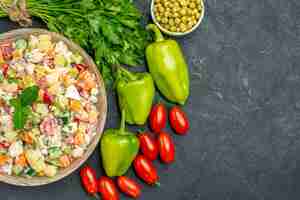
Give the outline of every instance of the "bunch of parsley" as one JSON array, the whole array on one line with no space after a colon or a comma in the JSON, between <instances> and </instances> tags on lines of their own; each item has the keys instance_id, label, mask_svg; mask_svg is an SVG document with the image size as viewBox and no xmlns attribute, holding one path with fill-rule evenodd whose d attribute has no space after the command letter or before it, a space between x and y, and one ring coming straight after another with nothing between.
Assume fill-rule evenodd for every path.
<instances>
[{"instance_id":1,"label":"bunch of parsley","mask_svg":"<svg viewBox=\"0 0 300 200\"><path fill-rule=\"evenodd\" d=\"M144 50L150 39L148 34L141 24L142 16L131 0L27 0L27 5L30 15L40 18L45 22L51 31L58 32L63 34L77 43L86 50L89 54L93 56L100 71L108 87L113 81L113 73L115 66L122 65L133 66L137 66L143 63L144 57ZM0 12L0 17L2 16Z\"/></svg>"}]
</instances>

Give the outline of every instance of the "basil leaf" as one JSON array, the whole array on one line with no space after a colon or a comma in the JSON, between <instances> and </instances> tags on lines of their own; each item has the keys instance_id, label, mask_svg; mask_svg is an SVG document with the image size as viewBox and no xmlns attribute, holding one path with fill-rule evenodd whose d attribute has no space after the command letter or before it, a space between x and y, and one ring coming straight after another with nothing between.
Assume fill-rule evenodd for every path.
<instances>
[{"instance_id":1,"label":"basil leaf","mask_svg":"<svg viewBox=\"0 0 300 200\"><path fill-rule=\"evenodd\" d=\"M9 102L10 105L16 108L18 105L18 104L22 104L20 103L20 99L11 99Z\"/></svg>"},{"instance_id":2,"label":"basil leaf","mask_svg":"<svg viewBox=\"0 0 300 200\"><path fill-rule=\"evenodd\" d=\"M24 107L17 107L17 108L14 113L13 117L14 127L16 129L23 129L30 113L31 111L30 112L30 107L28 106Z\"/></svg>"},{"instance_id":3,"label":"basil leaf","mask_svg":"<svg viewBox=\"0 0 300 200\"><path fill-rule=\"evenodd\" d=\"M19 99L15 99L17 100L11 102L11 104L13 104L15 108L14 115L13 113L13 118L14 128L16 129L20 129L24 127L25 123L23 116L21 103Z\"/></svg>"},{"instance_id":4,"label":"basil leaf","mask_svg":"<svg viewBox=\"0 0 300 200\"><path fill-rule=\"evenodd\" d=\"M15 108L15 110L13 114L13 120L14 128L17 129L23 129L25 125L30 113L31 113L30 105L38 98L38 93L39 89L37 86L33 86L33 87L26 88L19 96L18 98L12 99L10 100L9 104Z\"/></svg>"},{"instance_id":5,"label":"basil leaf","mask_svg":"<svg viewBox=\"0 0 300 200\"><path fill-rule=\"evenodd\" d=\"M22 91L22 92L19 98L20 98L21 104L23 106L27 106L32 104L33 102L37 100L38 96L39 88L36 86L31 86L33 87L29 87Z\"/></svg>"}]
</instances>

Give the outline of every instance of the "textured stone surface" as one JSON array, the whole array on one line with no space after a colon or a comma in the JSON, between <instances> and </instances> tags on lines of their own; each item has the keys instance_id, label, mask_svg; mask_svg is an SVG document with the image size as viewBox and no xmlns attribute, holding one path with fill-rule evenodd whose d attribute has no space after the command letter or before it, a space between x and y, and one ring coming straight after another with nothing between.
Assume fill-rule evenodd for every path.
<instances>
[{"instance_id":1,"label":"textured stone surface","mask_svg":"<svg viewBox=\"0 0 300 200\"><path fill-rule=\"evenodd\" d=\"M300 0L206 0L206 16L200 28L191 35L178 39L182 46L190 66L191 78L191 97L185 108L191 120L191 133L186 137L173 136L177 146L176 163L170 166L161 165L159 162L155 163L159 170L161 188L152 188L142 184L143 190L142 200L162 199L185 200L294 200L299 199L300 191L300 67ZM79 180L78 171L63 180L52 185L35 188L18 188L4 184L0 184L1 199L6 200L21 199L25 200L38 199L67 199L78 200L89 199L81 188ZM107 127L117 126L119 116L115 106L114 97L110 95L110 106ZM99 154L97 150L87 162L96 168L100 170ZM148 18L149 15L149 0L136 2ZM4 31L17 27L11 23L0 21L0 30ZM98 170L99 176L103 172Z\"/></svg>"}]
</instances>

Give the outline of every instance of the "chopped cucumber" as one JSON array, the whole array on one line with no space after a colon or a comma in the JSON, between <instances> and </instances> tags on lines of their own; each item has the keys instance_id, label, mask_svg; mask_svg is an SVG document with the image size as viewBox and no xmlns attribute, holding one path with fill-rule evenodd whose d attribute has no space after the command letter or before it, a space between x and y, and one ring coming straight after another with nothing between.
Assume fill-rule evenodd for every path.
<instances>
[{"instance_id":1,"label":"chopped cucumber","mask_svg":"<svg viewBox=\"0 0 300 200\"><path fill-rule=\"evenodd\" d=\"M24 170L24 174L31 177L35 176L37 174L35 170L33 168L29 167Z\"/></svg>"},{"instance_id":2,"label":"chopped cucumber","mask_svg":"<svg viewBox=\"0 0 300 200\"><path fill-rule=\"evenodd\" d=\"M16 41L15 44L15 48L18 49L23 50L27 48L27 41L23 39L20 39Z\"/></svg>"},{"instance_id":3,"label":"chopped cucumber","mask_svg":"<svg viewBox=\"0 0 300 200\"><path fill-rule=\"evenodd\" d=\"M59 147L52 147L48 149L49 157L50 159L54 159L59 158L62 154L62 152Z\"/></svg>"},{"instance_id":4,"label":"chopped cucumber","mask_svg":"<svg viewBox=\"0 0 300 200\"><path fill-rule=\"evenodd\" d=\"M14 165L12 169L14 175L15 174L17 176L21 175L22 171L23 173L24 168L22 166L18 165Z\"/></svg>"}]
</instances>

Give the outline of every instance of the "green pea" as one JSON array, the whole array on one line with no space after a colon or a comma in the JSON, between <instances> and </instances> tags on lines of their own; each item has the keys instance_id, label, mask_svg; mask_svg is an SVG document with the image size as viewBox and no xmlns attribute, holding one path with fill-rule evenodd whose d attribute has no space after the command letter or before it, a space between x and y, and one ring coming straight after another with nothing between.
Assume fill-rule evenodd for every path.
<instances>
[{"instance_id":1,"label":"green pea","mask_svg":"<svg viewBox=\"0 0 300 200\"><path fill-rule=\"evenodd\" d=\"M199 5L199 3L200 5L202 0L194 0L196 3L197 4Z\"/></svg>"},{"instance_id":2,"label":"green pea","mask_svg":"<svg viewBox=\"0 0 300 200\"><path fill-rule=\"evenodd\" d=\"M183 23L187 23L188 21L188 17L187 16L183 16L181 19L181 20Z\"/></svg>"},{"instance_id":3,"label":"green pea","mask_svg":"<svg viewBox=\"0 0 300 200\"><path fill-rule=\"evenodd\" d=\"M27 45L27 41L23 39L20 39L15 42L16 49L26 49Z\"/></svg>"},{"instance_id":4,"label":"green pea","mask_svg":"<svg viewBox=\"0 0 300 200\"><path fill-rule=\"evenodd\" d=\"M200 18L200 13L197 13L195 16L197 20Z\"/></svg>"},{"instance_id":5,"label":"green pea","mask_svg":"<svg viewBox=\"0 0 300 200\"><path fill-rule=\"evenodd\" d=\"M184 32L186 28L186 25L183 23L181 23L180 26L179 26L181 31Z\"/></svg>"},{"instance_id":6,"label":"green pea","mask_svg":"<svg viewBox=\"0 0 300 200\"><path fill-rule=\"evenodd\" d=\"M179 12L181 16L185 16L187 14L187 10L185 9L181 9Z\"/></svg>"},{"instance_id":7,"label":"green pea","mask_svg":"<svg viewBox=\"0 0 300 200\"><path fill-rule=\"evenodd\" d=\"M196 8L196 4L193 2L192 1L189 5L189 7L193 9L194 8Z\"/></svg>"},{"instance_id":8,"label":"green pea","mask_svg":"<svg viewBox=\"0 0 300 200\"><path fill-rule=\"evenodd\" d=\"M189 21L187 25L190 30L193 26L194 25L192 21Z\"/></svg>"},{"instance_id":9,"label":"green pea","mask_svg":"<svg viewBox=\"0 0 300 200\"><path fill-rule=\"evenodd\" d=\"M169 23L168 21L169 25L174 26L175 24L175 23L174 19L169 19Z\"/></svg>"},{"instance_id":10,"label":"green pea","mask_svg":"<svg viewBox=\"0 0 300 200\"><path fill-rule=\"evenodd\" d=\"M175 12L173 15L174 18L176 18L180 16L178 12Z\"/></svg>"},{"instance_id":11,"label":"green pea","mask_svg":"<svg viewBox=\"0 0 300 200\"><path fill-rule=\"evenodd\" d=\"M164 17L165 18L162 18L161 22L165 24L169 23L168 22L168 18Z\"/></svg>"},{"instance_id":12,"label":"green pea","mask_svg":"<svg viewBox=\"0 0 300 200\"><path fill-rule=\"evenodd\" d=\"M199 11L199 10L195 8L195 9L192 10L192 14L194 15L200 12Z\"/></svg>"},{"instance_id":13,"label":"green pea","mask_svg":"<svg viewBox=\"0 0 300 200\"><path fill-rule=\"evenodd\" d=\"M183 0L181 0L180 3L181 6L186 6L187 5L187 1Z\"/></svg>"},{"instance_id":14,"label":"green pea","mask_svg":"<svg viewBox=\"0 0 300 200\"><path fill-rule=\"evenodd\" d=\"M180 8L175 6L174 6L172 10L174 13L180 10Z\"/></svg>"},{"instance_id":15,"label":"green pea","mask_svg":"<svg viewBox=\"0 0 300 200\"><path fill-rule=\"evenodd\" d=\"M170 30L173 32L176 32L176 27L174 26L172 26Z\"/></svg>"},{"instance_id":16,"label":"green pea","mask_svg":"<svg viewBox=\"0 0 300 200\"><path fill-rule=\"evenodd\" d=\"M181 22L180 18L176 18L175 21L176 24L179 24Z\"/></svg>"},{"instance_id":17,"label":"green pea","mask_svg":"<svg viewBox=\"0 0 300 200\"><path fill-rule=\"evenodd\" d=\"M158 8L158 10L161 14L162 13L165 11L165 8L161 6Z\"/></svg>"},{"instance_id":18,"label":"green pea","mask_svg":"<svg viewBox=\"0 0 300 200\"><path fill-rule=\"evenodd\" d=\"M162 24L161 27L165 29L168 29L168 25L166 24Z\"/></svg>"},{"instance_id":19,"label":"green pea","mask_svg":"<svg viewBox=\"0 0 300 200\"><path fill-rule=\"evenodd\" d=\"M173 7L170 2L167 2L163 5L167 8L172 8Z\"/></svg>"}]
</instances>

